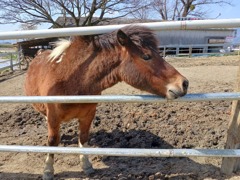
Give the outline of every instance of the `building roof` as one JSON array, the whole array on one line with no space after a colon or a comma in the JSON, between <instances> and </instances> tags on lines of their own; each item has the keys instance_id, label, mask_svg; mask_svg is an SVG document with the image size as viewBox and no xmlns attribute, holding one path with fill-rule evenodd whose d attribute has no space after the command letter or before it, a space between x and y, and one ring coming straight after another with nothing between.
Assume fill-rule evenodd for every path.
<instances>
[{"instance_id":1,"label":"building roof","mask_svg":"<svg viewBox=\"0 0 240 180\"><path fill-rule=\"evenodd\" d=\"M59 38L45 38L41 39L33 39L25 41L22 41L18 42L15 44L13 45L21 45L23 47L40 46L41 45L49 45L49 42L53 42L57 40Z\"/></svg>"}]
</instances>

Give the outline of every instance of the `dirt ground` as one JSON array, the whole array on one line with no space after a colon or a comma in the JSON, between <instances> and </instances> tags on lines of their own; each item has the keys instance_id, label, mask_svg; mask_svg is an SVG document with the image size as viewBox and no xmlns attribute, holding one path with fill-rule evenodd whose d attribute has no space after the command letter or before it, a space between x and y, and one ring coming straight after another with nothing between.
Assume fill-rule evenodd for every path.
<instances>
[{"instance_id":1,"label":"dirt ground","mask_svg":"<svg viewBox=\"0 0 240 180\"><path fill-rule=\"evenodd\" d=\"M107 103L99 104L96 115L93 122L89 141L90 147L117 148L156 148L160 149L169 148L199 148L220 149L224 148L230 113L231 105L231 101L222 101L212 102L207 102L167 103L166 104L148 103L120 104L122 103ZM226 176L220 172L221 158L142 158L98 156L94 155L90 157L93 167L97 170L94 174L88 177L83 173L79 164L79 160L78 155L61 155L57 154L55 160L55 179L119 179L123 180L128 179L175 179L240 179L240 172L230 176ZM228 56L224 57L198 58L165 58L190 80L190 84L189 93L226 92L231 92L234 90L240 57L234 56ZM43 117L33 110L30 105L24 104L0 104L0 145L34 145L39 146L46 145L47 139L47 130L46 123ZM0 153L0 179L41 179L46 155L38 153ZM5 75L0 77L0 96L12 96L23 95L24 72L14 72L16 73ZM60 146L68 146L77 147L77 123L73 120L71 123L63 124L61 130L62 137ZM115 86L103 92L103 94L146 94L135 89L123 83L120 83Z\"/></svg>"}]
</instances>

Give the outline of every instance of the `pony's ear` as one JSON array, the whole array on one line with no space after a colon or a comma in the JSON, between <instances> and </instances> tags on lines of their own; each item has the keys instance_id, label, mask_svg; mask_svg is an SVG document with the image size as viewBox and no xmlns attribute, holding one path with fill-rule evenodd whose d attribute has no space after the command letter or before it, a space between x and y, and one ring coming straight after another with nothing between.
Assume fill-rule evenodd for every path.
<instances>
[{"instance_id":1,"label":"pony's ear","mask_svg":"<svg viewBox=\"0 0 240 180\"><path fill-rule=\"evenodd\" d=\"M117 35L118 42L123 46L126 46L124 45L128 44L129 40L129 38L122 30L118 30Z\"/></svg>"}]
</instances>

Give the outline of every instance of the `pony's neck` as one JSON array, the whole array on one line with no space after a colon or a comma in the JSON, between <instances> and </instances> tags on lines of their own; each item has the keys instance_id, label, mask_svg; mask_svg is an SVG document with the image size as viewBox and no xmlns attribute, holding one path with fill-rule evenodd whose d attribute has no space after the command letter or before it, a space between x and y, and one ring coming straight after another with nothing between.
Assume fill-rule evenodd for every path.
<instances>
[{"instance_id":1,"label":"pony's neck","mask_svg":"<svg viewBox=\"0 0 240 180\"><path fill-rule=\"evenodd\" d=\"M90 41L83 39L79 37L74 39L71 46L66 52L65 58L70 58L65 60L59 63L63 63L61 67L62 67L62 72L74 71L70 77L63 74L60 75L68 78L63 78L68 85L73 89L68 90L68 94L101 94L102 91L114 85L120 81L119 75L119 67L121 63L120 58L121 60L121 48L117 45L109 49L97 49Z\"/></svg>"},{"instance_id":2,"label":"pony's neck","mask_svg":"<svg viewBox=\"0 0 240 180\"><path fill-rule=\"evenodd\" d=\"M89 65L89 70L87 73L87 77L91 77L90 79L86 78L92 83L90 83L90 87L89 91L95 90L97 94L106 89L114 85L120 81L119 75L118 74L120 62L119 54L117 52L113 53L114 52L109 52L103 51L99 55L98 54L99 58L96 58L94 62Z\"/></svg>"}]
</instances>

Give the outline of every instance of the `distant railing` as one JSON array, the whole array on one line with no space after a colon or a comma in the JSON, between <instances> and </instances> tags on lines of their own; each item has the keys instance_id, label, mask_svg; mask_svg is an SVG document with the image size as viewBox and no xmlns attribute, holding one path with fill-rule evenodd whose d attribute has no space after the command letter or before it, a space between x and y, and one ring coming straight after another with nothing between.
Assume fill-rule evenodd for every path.
<instances>
[{"instance_id":1,"label":"distant railing","mask_svg":"<svg viewBox=\"0 0 240 180\"><path fill-rule=\"evenodd\" d=\"M12 71L14 71L14 67L18 66L19 67L20 67L20 63L18 59L16 63L13 62L15 61L13 57L15 57L13 56L18 54L16 53L0 53L0 60L3 57L7 59L1 60L0 61L0 72L4 70L9 69ZM9 65L4 65L7 64Z\"/></svg>"},{"instance_id":2,"label":"distant railing","mask_svg":"<svg viewBox=\"0 0 240 180\"><path fill-rule=\"evenodd\" d=\"M182 45L178 44L174 45L169 45L159 46L159 49L163 57L165 57L169 55L176 56L189 56L187 57L202 56L206 55L208 56L215 55L219 55L230 54L234 52L231 46L233 46L229 43L226 43L222 44L194 44Z\"/></svg>"}]
</instances>

